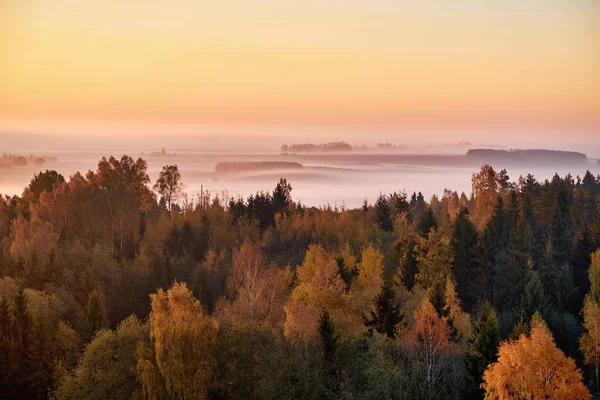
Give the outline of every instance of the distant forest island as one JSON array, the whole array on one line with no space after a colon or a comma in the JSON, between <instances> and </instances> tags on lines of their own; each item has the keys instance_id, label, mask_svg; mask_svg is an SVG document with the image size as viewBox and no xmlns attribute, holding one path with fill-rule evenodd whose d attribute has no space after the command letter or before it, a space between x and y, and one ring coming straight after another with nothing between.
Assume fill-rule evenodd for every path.
<instances>
[{"instance_id":1,"label":"distant forest island","mask_svg":"<svg viewBox=\"0 0 600 400\"><path fill-rule=\"evenodd\" d=\"M24 167L31 166L39 166L43 165L48 162L58 162L57 157L35 156L34 155L24 156L8 153L3 153L0 157L0 168Z\"/></svg>"},{"instance_id":2,"label":"distant forest island","mask_svg":"<svg viewBox=\"0 0 600 400\"><path fill-rule=\"evenodd\" d=\"M407 145L398 145L390 143L378 143L375 148L365 145L359 145L353 146L343 141L337 142L329 142L321 144L305 143L307 144L295 144L289 145L285 144L281 146L281 153L286 154L299 152L299 153L322 152L342 152L365 151L374 151L405 150L409 148Z\"/></svg>"},{"instance_id":3,"label":"distant forest island","mask_svg":"<svg viewBox=\"0 0 600 400\"><path fill-rule=\"evenodd\" d=\"M310 143L302 144L295 144L289 145L285 144L281 146L281 153L298 152L349 152L353 151L353 147L349 144L343 141L338 142L330 142L322 144L314 144Z\"/></svg>"},{"instance_id":4,"label":"distant forest island","mask_svg":"<svg viewBox=\"0 0 600 400\"><path fill-rule=\"evenodd\" d=\"M509 162L530 162L545 163L587 163L588 160L586 155L582 153L569 151L563 151L540 149L528 149L524 150L516 149L507 150L487 149L469 149L466 154L467 158L480 162L484 162L488 163L496 161Z\"/></svg>"}]
</instances>

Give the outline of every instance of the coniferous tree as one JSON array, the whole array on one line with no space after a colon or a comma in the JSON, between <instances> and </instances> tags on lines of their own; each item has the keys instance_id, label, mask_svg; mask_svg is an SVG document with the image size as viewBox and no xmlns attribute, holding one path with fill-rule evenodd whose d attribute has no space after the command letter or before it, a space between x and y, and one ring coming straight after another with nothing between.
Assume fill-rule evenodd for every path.
<instances>
[{"instance_id":1,"label":"coniferous tree","mask_svg":"<svg viewBox=\"0 0 600 400\"><path fill-rule=\"evenodd\" d=\"M600 248L600 206L599 206L591 223L590 228L590 240L592 245L591 250L594 251Z\"/></svg>"},{"instance_id":2,"label":"coniferous tree","mask_svg":"<svg viewBox=\"0 0 600 400\"><path fill-rule=\"evenodd\" d=\"M478 235L475 225L470 221L468 210L463 207L454 221L451 245L454 257L453 266L453 272L457 287L457 291L464 308L467 312L471 311L477 302L479 297L482 292L481 287L481 271L477 251Z\"/></svg>"},{"instance_id":3,"label":"coniferous tree","mask_svg":"<svg viewBox=\"0 0 600 400\"><path fill-rule=\"evenodd\" d=\"M375 220L379 227L384 231L388 232L392 231L393 227L392 219L391 214L391 210L386 195L380 194L376 202L375 207Z\"/></svg>"},{"instance_id":4,"label":"coniferous tree","mask_svg":"<svg viewBox=\"0 0 600 400\"><path fill-rule=\"evenodd\" d=\"M12 338L13 342L13 354L14 360L19 360L19 363L12 363L10 374L10 387L8 393L10 398L10 393L17 398L27 398L31 397L30 388L28 385L28 372L30 372L32 349L31 343L32 325L31 316L28 311L27 299L22 291L16 297L14 302Z\"/></svg>"},{"instance_id":5,"label":"coniferous tree","mask_svg":"<svg viewBox=\"0 0 600 400\"><path fill-rule=\"evenodd\" d=\"M335 327L332 319L328 311L324 310L321 314L319 320L319 335L323 351L323 361L324 377L326 392L328 398L335 398L338 391L337 376L335 362L336 351L337 351L339 337L335 334Z\"/></svg>"},{"instance_id":6,"label":"coniferous tree","mask_svg":"<svg viewBox=\"0 0 600 400\"><path fill-rule=\"evenodd\" d=\"M410 205L407 199L407 194L404 192L400 192L398 193L394 193L391 197L391 206L395 215L405 214L409 220L411 220L410 209Z\"/></svg>"},{"instance_id":7,"label":"coniferous tree","mask_svg":"<svg viewBox=\"0 0 600 400\"><path fill-rule=\"evenodd\" d=\"M572 195L569 192L569 188L563 180L559 185L550 221L549 232L549 240L551 241L553 250L553 259L556 265L562 265L569 262L571 257L572 243L572 235L573 224L570 212L570 199Z\"/></svg>"},{"instance_id":8,"label":"coniferous tree","mask_svg":"<svg viewBox=\"0 0 600 400\"><path fill-rule=\"evenodd\" d=\"M524 293L522 297L522 302L521 307L522 313L526 318L530 318L537 312L547 317L549 310L549 300L544 290L544 288L537 271L528 271L526 282L524 289Z\"/></svg>"},{"instance_id":9,"label":"coniferous tree","mask_svg":"<svg viewBox=\"0 0 600 400\"><path fill-rule=\"evenodd\" d=\"M0 380L0 393L4 393L8 394L11 389L9 379L12 368L14 368L13 364L14 362L14 346L13 327L14 329L13 317L6 298L2 298L0 301Z\"/></svg>"},{"instance_id":10,"label":"coniferous tree","mask_svg":"<svg viewBox=\"0 0 600 400\"><path fill-rule=\"evenodd\" d=\"M574 299L573 310L576 312L582 308L584 296L589 290L588 270L591 260L591 254L595 251L590 226L585 220L575 237L572 254L572 258L570 263L572 272L572 279L574 286L578 289L577 294Z\"/></svg>"},{"instance_id":11,"label":"coniferous tree","mask_svg":"<svg viewBox=\"0 0 600 400\"><path fill-rule=\"evenodd\" d=\"M523 314L520 314L518 319L510 333L508 339L509 341L513 341L518 340L521 335L525 334L525 335L529 334L530 330L530 326L527 318L525 318Z\"/></svg>"},{"instance_id":12,"label":"coniferous tree","mask_svg":"<svg viewBox=\"0 0 600 400\"><path fill-rule=\"evenodd\" d=\"M380 333L385 335L390 338L395 338L399 324L403 321L403 316L400 310L400 306L397 302L393 288L389 284L385 284L375 300L373 309L371 311L369 316L364 319L364 323L371 331L375 330Z\"/></svg>"},{"instance_id":13,"label":"coniferous tree","mask_svg":"<svg viewBox=\"0 0 600 400\"><path fill-rule=\"evenodd\" d=\"M284 213L288 213L292 204L291 194L292 188L291 186L285 178L281 178L273 191L272 198L273 209L275 214Z\"/></svg>"},{"instance_id":14,"label":"coniferous tree","mask_svg":"<svg viewBox=\"0 0 600 400\"><path fill-rule=\"evenodd\" d=\"M466 367L468 373L469 387L468 393L470 398L482 398L484 394L480 387L482 381L483 373L489 364L496 362L497 358L497 351L500 341L500 337L498 321L495 312L489 303L485 302L478 314L477 318L473 323L473 328L471 337L469 341L469 348L465 357Z\"/></svg>"},{"instance_id":15,"label":"coniferous tree","mask_svg":"<svg viewBox=\"0 0 600 400\"><path fill-rule=\"evenodd\" d=\"M480 267L481 277L481 296L487 301L493 301L494 275L494 267L496 266L497 250L497 239L495 230L490 222L486 226L483 231L479 236L479 238L476 251L479 256L478 263Z\"/></svg>"},{"instance_id":16,"label":"coniferous tree","mask_svg":"<svg viewBox=\"0 0 600 400\"><path fill-rule=\"evenodd\" d=\"M498 297L498 304L505 310L513 309L519 306L520 299L524 291L527 274L532 267L531 252L532 254L531 231L526 219L521 216L518 221L516 227L511 233L510 242L508 252L508 260L501 271L498 277L499 290Z\"/></svg>"},{"instance_id":17,"label":"coniferous tree","mask_svg":"<svg viewBox=\"0 0 600 400\"><path fill-rule=\"evenodd\" d=\"M422 218L426 208L426 204L424 200L424 197L421 192L415 193L413 191L409 205L410 205L410 212L412 216L412 220L416 223Z\"/></svg>"},{"instance_id":18,"label":"coniferous tree","mask_svg":"<svg viewBox=\"0 0 600 400\"><path fill-rule=\"evenodd\" d=\"M429 232L432 228L437 229L438 224L437 223L435 216L431 207L427 207L424 211L421 218L419 222L418 229L419 234L423 237L426 237Z\"/></svg>"}]
</instances>

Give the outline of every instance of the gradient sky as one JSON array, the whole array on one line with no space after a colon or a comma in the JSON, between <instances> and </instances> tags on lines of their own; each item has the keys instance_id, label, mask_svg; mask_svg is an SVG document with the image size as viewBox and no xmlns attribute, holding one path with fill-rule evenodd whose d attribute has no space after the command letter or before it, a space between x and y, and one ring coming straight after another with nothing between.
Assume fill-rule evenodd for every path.
<instances>
[{"instance_id":1,"label":"gradient sky","mask_svg":"<svg viewBox=\"0 0 600 400\"><path fill-rule=\"evenodd\" d=\"M220 1L166 0L91 1L85 0L0 0L0 122L14 127L38 120L178 121L225 124L254 123L374 125L389 127L423 124L431 125L528 124L597 130L600 126L600 2L596 0L459 0L451 1L415 0L256 0Z\"/></svg>"}]
</instances>

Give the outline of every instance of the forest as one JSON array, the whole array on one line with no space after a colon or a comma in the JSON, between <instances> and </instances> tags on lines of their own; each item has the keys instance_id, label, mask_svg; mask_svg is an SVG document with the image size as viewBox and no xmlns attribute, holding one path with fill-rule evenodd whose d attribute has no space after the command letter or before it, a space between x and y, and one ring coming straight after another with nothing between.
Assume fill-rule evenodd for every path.
<instances>
[{"instance_id":1,"label":"forest","mask_svg":"<svg viewBox=\"0 0 600 400\"><path fill-rule=\"evenodd\" d=\"M450 188L428 200L420 193L405 194L398 175L398 192L386 193L354 210L332 206L308 207L293 199L292 183L283 178L270 190L239 199L204 192L201 197L188 197L177 165L165 165L156 182L151 182L144 159L102 157L96 169L66 177L50 169L35 175L20 196L0 197L0 399L400 399L587 399L600 396L600 177L581 170L582 177L566 175L539 182L532 174L514 179L486 164L472 175L472 193L458 193Z\"/></svg>"}]
</instances>

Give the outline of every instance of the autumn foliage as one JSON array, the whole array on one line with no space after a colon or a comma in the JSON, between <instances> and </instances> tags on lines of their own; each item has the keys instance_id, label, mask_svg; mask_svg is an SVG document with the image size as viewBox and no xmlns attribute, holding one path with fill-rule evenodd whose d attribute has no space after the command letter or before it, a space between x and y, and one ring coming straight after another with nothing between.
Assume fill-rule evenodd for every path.
<instances>
[{"instance_id":1,"label":"autumn foliage","mask_svg":"<svg viewBox=\"0 0 600 400\"><path fill-rule=\"evenodd\" d=\"M574 361L557 348L550 332L542 321L536 320L532 323L530 336L523 335L516 341L502 343L499 349L497 362L490 365L484 373L484 382L482 386L486 392L485 399L537 399L541 398L558 399L591 399L590 393L583 383L581 373L577 368Z\"/></svg>"},{"instance_id":2,"label":"autumn foliage","mask_svg":"<svg viewBox=\"0 0 600 400\"><path fill-rule=\"evenodd\" d=\"M178 167L165 165L155 185L150 184L146 161L125 156L102 158L95 170L64 177L53 170L37 174L21 196L0 196L0 398L8 400L33 399L151 400L186 399L482 399L544 398L585 399L600 392L600 179L587 172L583 177L557 176L539 183L531 174L512 181L505 170L498 172L487 164L473 175L471 195L448 189L427 201L422 192L383 194L353 210L342 206L308 206L294 200L291 183L281 177L272 191L260 191L245 198L205 192L187 197Z\"/></svg>"}]
</instances>

